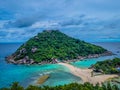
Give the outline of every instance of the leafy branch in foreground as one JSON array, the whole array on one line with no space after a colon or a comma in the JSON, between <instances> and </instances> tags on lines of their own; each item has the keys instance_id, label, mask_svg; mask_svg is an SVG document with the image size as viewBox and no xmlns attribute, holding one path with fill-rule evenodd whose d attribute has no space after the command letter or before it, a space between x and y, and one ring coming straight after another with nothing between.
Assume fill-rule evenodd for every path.
<instances>
[{"instance_id":1,"label":"leafy branch in foreground","mask_svg":"<svg viewBox=\"0 0 120 90\"><path fill-rule=\"evenodd\" d=\"M26 88L25 88L21 86L20 86L18 82L14 82L9 88L1 88L0 90L119 90L119 89L116 85L112 85L111 87L110 83L107 83L107 85L102 84L101 86L98 84L97 83L94 87L94 85L87 82L83 84L73 83L61 86L62 85L52 87L50 86L42 86L44 87L33 86L31 85Z\"/></svg>"},{"instance_id":2,"label":"leafy branch in foreground","mask_svg":"<svg viewBox=\"0 0 120 90\"><path fill-rule=\"evenodd\" d=\"M52 87L50 86L42 86L44 87L33 86L31 85L26 88L24 88L21 86L16 82L14 82L11 87L7 88L1 88L0 90L119 90L119 88L115 85L110 85L110 83L109 83L106 85L102 84L101 86L98 84L97 83L94 87L94 85L87 82L83 84L73 83L66 85L61 86L63 85L61 85Z\"/></svg>"}]
</instances>

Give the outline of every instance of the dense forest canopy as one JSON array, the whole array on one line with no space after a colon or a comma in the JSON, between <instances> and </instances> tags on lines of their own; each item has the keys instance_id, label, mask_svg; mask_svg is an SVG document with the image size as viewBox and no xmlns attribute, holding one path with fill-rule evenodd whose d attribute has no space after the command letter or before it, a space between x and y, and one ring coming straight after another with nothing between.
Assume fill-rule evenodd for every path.
<instances>
[{"instance_id":1,"label":"dense forest canopy","mask_svg":"<svg viewBox=\"0 0 120 90\"><path fill-rule=\"evenodd\" d=\"M75 39L66 35L58 30L46 30L41 33L37 33L39 34L30 39L25 43L12 55L15 61L25 58L34 60L35 62L48 61L52 61L54 59L65 60L76 59L80 57L81 56L85 56L95 54L101 54L105 52L106 50L107 52L107 50L99 46L94 45L80 40L79 39Z\"/></svg>"}]
</instances>

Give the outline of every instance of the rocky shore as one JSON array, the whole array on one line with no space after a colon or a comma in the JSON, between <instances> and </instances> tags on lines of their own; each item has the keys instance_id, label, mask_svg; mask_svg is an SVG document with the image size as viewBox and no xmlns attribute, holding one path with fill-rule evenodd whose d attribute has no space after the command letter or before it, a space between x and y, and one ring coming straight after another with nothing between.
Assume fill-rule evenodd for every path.
<instances>
[{"instance_id":1,"label":"rocky shore","mask_svg":"<svg viewBox=\"0 0 120 90\"><path fill-rule=\"evenodd\" d=\"M13 55L6 57L6 61L9 63L18 64L28 64L26 65L37 64L41 65L46 64L53 64L61 62L73 62L81 60L93 58L97 58L103 56L108 56L113 55L113 53L109 51L107 51L101 54L91 54L87 56L79 56L78 58L70 60L59 60L57 59L45 60L41 62L36 62L32 59L31 59L27 56L26 56L22 59L15 61L14 59L14 55Z\"/></svg>"},{"instance_id":2,"label":"rocky shore","mask_svg":"<svg viewBox=\"0 0 120 90\"><path fill-rule=\"evenodd\" d=\"M68 60L64 60L61 62L74 62L86 59L97 58L103 56L110 56L115 54L111 53L113 52L107 51L101 54L91 54L87 56L80 56L76 59Z\"/></svg>"}]
</instances>

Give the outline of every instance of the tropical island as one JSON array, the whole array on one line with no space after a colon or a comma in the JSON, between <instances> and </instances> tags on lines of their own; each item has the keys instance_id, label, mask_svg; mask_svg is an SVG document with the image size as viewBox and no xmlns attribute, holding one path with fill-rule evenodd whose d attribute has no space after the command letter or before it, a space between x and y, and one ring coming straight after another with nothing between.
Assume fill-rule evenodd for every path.
<instances>
[{"instance_id":1,"label":"tropical island","mask_svg":"<svg viewBox=\"0 0 120 90\"><path fill-rule=\"evenodd\" d=\"M16 51L16 52L11 55L7 57L6 58L7 61L11 63L18 64L42 64L53 63L64 62L68 62L80 60L88 58L93 58L102 56L111 55L112 55L112 53L103 48L99 46L94 45L81 40L70 37L63 33L58 30L45 30L41 33L37 33L39 34L31 38L25 43L19 47Z\"/></svg>"},{"instance_id":2,"label":"tropical island","mask_svg":"<svg viewBox=\"0 0 120 90\"><path fill-rule=\"evenodd\" d=\"M112 55L113 53L99 46L94 45L78 39L73 38L63 33L58 30L45 30L41 33L37 33L39 34L31 38L25 43L18 48L13 54L5 58L9 63L20 64L43 64L52 64L56 63L60 65L62 65L68 68L72 74L76 76L81 78L85 86L87 81L88 82L87 85L90 85L95 88L96 85L99 84L104 86L102 83L106 81L107 79L111 78L118 77L118 74L115 68L119 65L120 61L120 59L116 58L112 60L102 61L104 62L99 62L89 68L83 69L77 67L70 64L70 62L74 62L80 60L82 60L88 58L96 58L101 56L105 56ZM50 76L48 75L44 75L40 77L39 77L36 83L38 85L39 85L45 82ZM100 75L94 75L94 71L95 73L98 71L102 71L105 72ZM67 85L73 85L75 84L82 87L81 85L75 83ZM109 73L108 72L112 70L113 71L115 72ZM109 63L111 65L113 62L113 65L109 67ZM32 86L34 88L38 88L38 90L39 90L39 88L35 86L36 87ZM108 66L106 72L106 65ZM107 70L110 69L112 69L111 70ZM63 87L65 86L60 86ZM53 87L48 87L51 88ZM112 86L111 87L112 89Z\"/></svg>"}]
</instances>

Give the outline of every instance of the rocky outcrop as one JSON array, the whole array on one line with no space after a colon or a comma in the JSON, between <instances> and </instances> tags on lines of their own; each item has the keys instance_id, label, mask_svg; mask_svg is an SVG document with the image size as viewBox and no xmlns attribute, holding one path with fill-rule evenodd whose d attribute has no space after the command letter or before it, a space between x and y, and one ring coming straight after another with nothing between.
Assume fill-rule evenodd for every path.
<instances>
[{"instance_id":1,"label":"rocky outcrop","mask_svg":"<svg viewBox=\"0 0 120 90\"><path fill-rule=\"evenodd\" d=\"M32 53L35 53L38 49L35 47L34 46L31 50Z\"/></svg>"},{"instance_id":2,"label":"rocky outcrop","mask_svg":"<svg viewBox=\"0 0 120 90\"><path fill-rule=\"evenodd\" d=\"M10 56L8 56L7 58L6 56L6 61L7 59L8 63L21 64L34 64L34 60L29 58L28 56L27 56L22 59L15 61L14 57Z\"/></svg>"}]
</instances>

